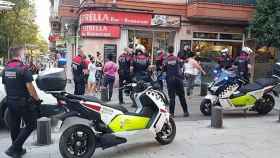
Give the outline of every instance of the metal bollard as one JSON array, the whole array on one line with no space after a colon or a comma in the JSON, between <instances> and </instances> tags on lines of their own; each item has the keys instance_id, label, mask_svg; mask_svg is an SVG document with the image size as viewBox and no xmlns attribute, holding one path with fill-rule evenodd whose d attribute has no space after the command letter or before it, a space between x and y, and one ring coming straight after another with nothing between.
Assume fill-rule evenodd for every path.
<instances>
[{"instance_id":1,"label":"metal bollard","mask_svg":"<svg viewBox=\"0 0 280 158\"><path fill-rule=\"evenodd\" d=\"M108 89L107 87L101 87L101 101L106 102L108 102L109 98Z\"/></svg>"},{"instance_id":2,"label":"metal bollard","mask_svg":"<svg viewBox=\"0 0 280 158\"><path fill-rule=\"evenodd\" d=\"M37 145L47 145L51 144L51 119L49 118L43 117L37 120Z\"/></svg>"},{"instance_id":3,"label":"metal bollard","mask_svg":"<svg viewBox=\"0 0 280 158\"><path fill-rule=\"evenodd\" d=\"M222 128L223 126L223 111L222 107L218 106L214 106L216 107L212 107L211 122L211 127L214 128Z\"/></svg>"},{"instance_id":4,"label":"metal bollard","mask_svg":"<svg viewBox=\"0 0 280 158\"><path fill-rule=\"evenodd\" d=\"M280 122L280 109L279 112L278 122Z\"/></svg>"}]
</instances>

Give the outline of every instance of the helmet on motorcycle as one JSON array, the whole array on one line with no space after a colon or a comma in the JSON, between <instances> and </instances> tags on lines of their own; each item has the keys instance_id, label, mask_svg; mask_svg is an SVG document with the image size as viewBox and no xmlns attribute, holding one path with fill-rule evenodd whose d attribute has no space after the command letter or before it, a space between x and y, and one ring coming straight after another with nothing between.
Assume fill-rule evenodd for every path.
<instances>
[{"instance_id":1,"label":"helmet on motorcycle","mask_svg":"<svg viewBox=\"0 0 280 158\"><path fill-rule=\"evenodd\" d=\"M243 47L242 50L242 52L244 52L248 54L249 55L253 53L253 50L251 48L247 47Z\"/></svg>"},{"instance_id":2,"label":"helmet on motorcycle","mask_svg":"<svg viewBox=\"0 0 280 158\"><path fill-rule=\"evenodd\" d=\"M229 51L229 49L227 48L223 48L225 49L221 50L222 55L225 55L223 56L228 55Z\"/></svg>"}]
</instances>

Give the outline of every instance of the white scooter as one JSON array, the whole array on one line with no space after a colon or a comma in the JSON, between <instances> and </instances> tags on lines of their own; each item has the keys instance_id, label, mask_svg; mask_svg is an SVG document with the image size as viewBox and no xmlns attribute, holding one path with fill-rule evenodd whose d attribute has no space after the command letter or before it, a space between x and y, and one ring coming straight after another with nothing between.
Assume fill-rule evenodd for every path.
<instances>
[{"instance_id":1,"label":"white scooter","mask_svg":"<svg viewBox=\"0 0 280 158\"><path fill-rule=\"evenodd\" d=\"M97 99L93 97L80 96L74 95L64 92L59 92L64 86L59 87L57 92L53 91L49 91L49 85L58 84L56 76L61 76L63 75L51 74L47 74L38 77L37 81L39 88L50 93L59 100L60 104L68 111L64 115L60 117L61 121L65 122L72 119L71 123L63 132L59 144L60 153L65 158L91 158L97 148L105 149L128 142L126 138L122 136L116 136L121 133L128 132L135 132L144 130L148 130L152 132L159 143L163 145L171 143L174 139L176 134L176 126L167 109L168 101L164 94L160 91L154 90L153 86L150 86L143 83L132 83L125 86L124 89L129 89L134 91L134 97L137 108L136 112L130 112L125 108L121 106L111 106L101 102ZM53 79L56 83L51 83ZM53 90L56 88L50 88Z\"/></svg>"}]
</instances>

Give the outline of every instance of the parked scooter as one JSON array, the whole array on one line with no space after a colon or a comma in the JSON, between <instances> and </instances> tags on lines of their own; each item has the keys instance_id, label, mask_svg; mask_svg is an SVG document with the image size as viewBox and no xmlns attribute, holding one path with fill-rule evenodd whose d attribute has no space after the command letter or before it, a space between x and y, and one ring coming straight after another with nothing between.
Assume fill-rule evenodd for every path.
<instances>
[{"instance_id":1,"label":"parked scooter","mask_svg":"<svg viewBox=\"0 0 280 158\"><path fill-rule=\"evenodd\" d=\"M213 80L215 81L209 85L208 90L208 95L201 101L200 109L203 114L207 116L211 115L211 108L214 106L221 106L225 110L246 110L255 111L260 114L264 115L272 111L275 105L275 101L273 95L278 96L279 92L279 77L276 73L272 78L265 78L256 80L256 82L250 84L235 75L235 73L223 69L217 73L217 77Z\"/></svg>"},{"instance_id":2,"label":"parked scooter","mask_svg":"<svg viewBox=\"0 0 280 158\"><path fill-rule=\"evenodd\" d=\"M97 148L105 149L122 144L127 142L127 140L124 136L120 136L121 133L126 132L138 132L144 130L150 130L155 136L155 138L160 144L165 145L170 143L174 140L176 133L176 126L167 109L168 103L167 99L163 93L152 88L154 87L146 85L142 82L138 83L131 83L126 85L123 89L131 89L135 92L134 97L137 107L136 112L129 112L125 107L119 106L111 106L101 102L97 99L93 97L80 96L74 95L64 92L60 92L63 86L56 88L51 88L51 92L49 87L58 86L58 80L65 80L57 78L64 75L59 75L59 72L44 75L38 77L37 81L39 88L50 93L58 99L67 110L67 111L64 115L60 117L61 121L72 123L69 125L64 124L66 127L61 136L59 143L60 154L65 158L71 158L75 157L84 158L91 158ZM68 121L74 118L75 121Z\"/></svg>"}]
</instances>

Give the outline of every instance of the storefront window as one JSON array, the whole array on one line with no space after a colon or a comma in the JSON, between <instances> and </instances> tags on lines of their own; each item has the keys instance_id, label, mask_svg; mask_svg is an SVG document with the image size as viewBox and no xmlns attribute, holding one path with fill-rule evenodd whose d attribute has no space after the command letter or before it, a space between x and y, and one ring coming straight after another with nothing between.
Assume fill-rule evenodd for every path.
<instances>
[{"instance_id":1,"label":"storefront window","mask_svg":"<svg viewBox=\"0 0 280 158\"><path fill-rule=\"evenodd\" d=\"M243 39L243 35L241 34L225 34L221 33L220 35L220 39L227 40L242 40Z\"/></svg>"},{"instance_id":2,"label":"storefront window","mask_svg":"<svg viewBox=\"0 0 280 158\"><path fill-rule=\"evenodd\" d=\"M206 39L218 39L218 33L210 33L198 32L194 32L193 34L193 38Z\"/></svg>"},{"instance_id":3,"label":"storefront window","mask_svg":"<svg viewBox=\"0 0 280 158\"><path fill-rule=\"evenodd\" d=\"M167 51L168 46L172 46L174 45L175 31L174 33L172 32L156 31L130 30L129 29L128 35L129 40L129 44L133 44L135 48L138 45L143 45L146 49L150 56L153 54L154 55L156 55L156 51L159 49L163 49L163 50Z\"/></svg>"}]
</instances>

